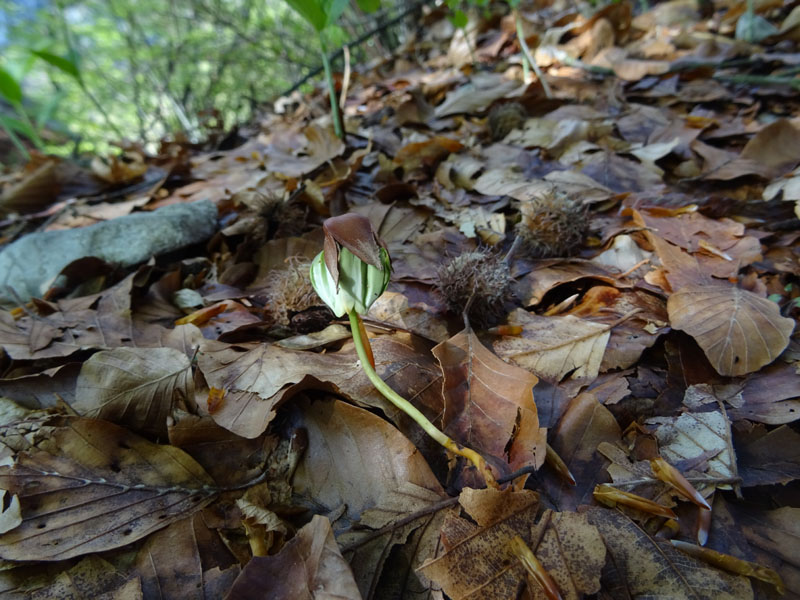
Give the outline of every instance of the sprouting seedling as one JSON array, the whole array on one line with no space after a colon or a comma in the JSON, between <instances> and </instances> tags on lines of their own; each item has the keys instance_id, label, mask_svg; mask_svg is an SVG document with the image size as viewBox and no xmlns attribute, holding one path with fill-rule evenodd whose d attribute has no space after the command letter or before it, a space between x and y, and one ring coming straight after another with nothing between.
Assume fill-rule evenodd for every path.
<instances>
[{"instance_id":1,"label":"sprouting seedling","mask_svg":"<svg viewBox=\"0 0 800 600\"><path fill-rule=\"evenodd\" d=\"M339 18L347 5L348 0L287 0L285 1L315 29L320 46L324 70L329 92L334 129L339 138L344 139L344 130L342 125L333 77L325 38L326 32ZM380 0L357 0L359 7L366 12L374 12L379 6Z\"/></svg>"},{"instance_id":2,"label":"sprouting seedling","mask_svg":"<svg viewBox=\"0 0 800 600\"><path fill-rule=\"evenodd\" d=\"M320 297L338 318L348 314L355 346L362 368L373 385L384 397L414 420L429 435L448 450L469 460L484 478L488 486L497 487L496 482L483 457L472 449L462 447L434 426L415 406L398 394L382 380L375 370L375 363L368 337L361 317L387 288L391 273L391 262L387 248L374 231L368 218L351 213L327 219L323 225L325 237L323 250L312 261L310 276L312 285Z\"/></svg>"},{"instance_id":3,"label":"sprouting seedling","mask_svg":"<svg viewBox=\"0 0 800 600\"><path fill-rule=\"evenodd\" d=\"M0 67L0 95L12 106L20 119L13 119L4 115L0 116L0 126L25 160L29 160L30 156L27 150L17 135L18 132L27 137L41 151L44 147L43 143L23 106L23 98L22 87L17 79L4 69Z\"/></svg>"}]
</instances>

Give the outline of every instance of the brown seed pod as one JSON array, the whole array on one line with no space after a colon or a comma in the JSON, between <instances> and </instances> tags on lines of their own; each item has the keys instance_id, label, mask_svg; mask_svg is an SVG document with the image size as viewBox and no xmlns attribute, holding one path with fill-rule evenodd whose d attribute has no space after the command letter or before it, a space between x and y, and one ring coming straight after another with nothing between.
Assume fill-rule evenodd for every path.
<instances>
[{"instance_id":1,"label":"brown seed pod","mask_svg":"<svg viewBox=\"0 0 800 600\"><path fill-rule=\"evenodd\" d=\"M445 299L451 311L461 315L468 306L468 317L471 323L482 328L497 324L506 314L505 303L512 298L511 286L512 280L508 265L497 253L486 250L474 250L454 257L446 261L438 270L437 290Z\"/></svg>"},{"instance_id":2,"label":"brown seed pod","mask_svg":"<svg viewBox=\"0 0 800 600\"><path fill-rule=\"evenodd\" d=\"M303 258L295 257L289 259L285 268L272 270L266 277L265 286L258 299L264 302L265 321L281 325L289 326L291 315L322 304L311 284L309 277L310 261Z\"/></svg>"},{"instance_id":3,"label":"brown seed pod","mask_svg":"<svg viewBox=\"0 0 800 600\"><path fill-rule=\"evenodd\" d=\"M532 200L520 203L521 220L516 227L516 232L520 239L522 252L534 258L564 257L572 255L580 247L589 224L589 218L585 206L564 194L555 191L544 194Z\"/></svg>"}]
</instances>

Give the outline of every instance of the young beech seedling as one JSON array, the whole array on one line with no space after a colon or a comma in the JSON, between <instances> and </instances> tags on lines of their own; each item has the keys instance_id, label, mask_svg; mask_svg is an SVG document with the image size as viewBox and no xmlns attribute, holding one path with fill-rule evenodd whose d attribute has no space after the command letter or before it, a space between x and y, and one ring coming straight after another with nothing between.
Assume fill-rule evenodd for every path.
<instances>
[{"instance_id":1,"label":"young beech seedling","mask_svg":"<svg viewBox=\"0 0 800 600\"><path fill-rule=\"evenodd\" d=\"M318 294L338 318L348 314L355 346L362 367L370 381L384 397L409 416L429 435L448 450L469 460L481 474L489 486L498 487L496 482L484 459L475 451L459 445L438 429L413 405L389 387L377 374L370 344L361 317L385 290L389 282L391 271L390 257L385 245L374 231L368 219L360 215L351 213L327 219L323 225L325 237L323 250L313 259L310 271L311 284Z\"/></svg>"}]
</instances>

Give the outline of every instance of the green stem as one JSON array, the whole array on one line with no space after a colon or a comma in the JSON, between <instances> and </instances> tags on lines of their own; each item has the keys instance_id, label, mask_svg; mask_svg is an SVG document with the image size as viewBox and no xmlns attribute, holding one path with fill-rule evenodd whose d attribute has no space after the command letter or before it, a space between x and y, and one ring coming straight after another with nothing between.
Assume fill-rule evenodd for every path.
<instances>
[{"instance_id":1,"label":"green stem","mask_svg":"<svg viewBox=\"0 0 800 600\"><path fill-rule=\"evenodd\" d=\"M17 111L20 117L25 124L30 128L31 136L32 136L31 140L39 151L44 152L44 143L36 130L36 128L25 111L22 106L18 106Z\"/></svg>"},{"instance_id":2,"label":"green stem","mask_svg":"<svg viewBox=\"0 0 800 600\"><path fill-rule=\"evenodd\" d=\"M407 400L395 392L389 385L385 383L371 366L366 348L359 332L361 320L356 310L351 310L348 314L355 346L362 368L370 381L384 397L414 420L427 434L444 447L454 453L464 457L471 461L484 478L487 484L492 487L497 487L497 483L483 458L473 450L460 446L436 427L414 406Z\"/></svg>"},{"instance_id":3,"label":"green stem","mask_svg":"<svg viewBox=\"0 0 800 600\"><path fill-rule=\"evenodd\" d=\"M541 84L546 97L546 98L551 99L553 98L552 92L547 82L537 64L527 44L522 29L521 17L518 11L515 11L515 20L517 28L518 41L524 56L534 71Z\"/></svg>"},{"instance_id":4,"label":"green stem","mask_svg":"<svg viewBox=\"0 0 800 600\"><path fill-rule=\"evenodd\" d=\"M526 54L523 50L522 54L523 74L524 81L526 85L530 82L530 65ZM524 36L521 19L519 13L515 11L515 22L517 35L520 45L520 49L522 49L522 40L524 40Z\"/></svg>"},{"instance_id":5,"label":"green stem","mask_svg":"<svg viewBox=\"0 0 800 600\"><path fill-rule=\"evenodd\" d=\"M30 161L30 154L22 142L13 130L8 126L0 119L0 126L17 149L26 161Z\"/></svg>"},{"instance_id":6,"label":"green stem","mask_svg":"<svg viewBox=\"0 0 800 600\"><path fill-rule=\"evenodd\" d=\"M328 86L335 133L340 139L344 139L344 131L340 117L339 108L336 96L335 87L331 67L328 56L327 49L324 39L323 33L319 31L319 40L321 49L324 71Z\"/></svg>"}]
</instances>

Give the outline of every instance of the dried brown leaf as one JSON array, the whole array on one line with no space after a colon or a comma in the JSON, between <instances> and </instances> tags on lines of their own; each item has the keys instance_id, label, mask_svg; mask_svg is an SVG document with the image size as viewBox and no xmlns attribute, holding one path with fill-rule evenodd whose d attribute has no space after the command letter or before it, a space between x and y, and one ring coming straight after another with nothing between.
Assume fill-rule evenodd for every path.
<instances>
[{"instance_id":1,"label":"dried brown leaf","mask_svg":"<svg viewBox=\"0 0 800 600\"><path fill-rule=\"evenodd\" d=\"M350 568L342 556L334 538L330 523L326 517L315 515L310 523L306 525L275 556L255 557L249 562L235 582L227 598L231 600L249 600L255 598L266 600L296 600L325 599L361 600L361 596L353 578Z\"/></svg>"},{"instance_id":2,"label":"dried brown leaf","mask_svg":"<svg viewBox=\"0 0 800 600\"><path fill-rule=\"evenodd\" d=\"M590 382L597 377L610 334L610 327L600 324L570 316L560 317L544 317L531 314L518 308L509 316L509 322L523 326L523 331L520 337L503 337L494 343L493 349L501 358L510 360L541 378L553 382L558 382L568 375L573 379Z\"/></svg>"},{"instance_id":3,"label":"dried brown leaf","mask_svg":"<svg viewBox=\"0 0 800 600\"><path fill-rule=\"evenodd\" d=\"M722 285L688 285L669 296L667 307L672 327L686 332L697 341L714 367L720 374L730 376L741 375L755 371L772 362L787 346L794 327L794 320L781 316L777 304L740 288Z\"/></svg>"},{"instance_id":4,"label":"dried brown leaf","mask_svg":"<svg viewBox=\"0 0 800 600\"><path fill-rule=\"evenodd\" d=\"M0 537L0 556L8 560L60 560L93 552L99 552L122 546L141 538L202 507L212 500L215 491L214 482L193 459L177 448L154 444L109 422L80 418L65 418L38 446L20 453L13 466L0 467L0 487L18 495L21 503L23 520L21 525Z\"/></svg>"},{"instance_id":5,"label":"dried brown leaf","mask_svg":"<svg viewBox=\"0 0 800 600\"><path fill-rule=\"evenodd\" d=\"M243 437L253 438L262 434L274 416L276 408L286 396L308 387L341 393L360 403L381 408L390 418L395 418L399 411L378 393L362 371L354 349L325 354L288 350L275 345L261 344L244 344L232 345L206 340L201 346L197 361L209 386L226 391L223 404L211 415L218 424ZM430 384L442 375L427 352L412 339L397 335L378 337L372 344L376 360L376 372L404 397L413 397L424 405L429 403L434 414L441 409L441 399L438 390L430 388Z\"/></svg>"},{"instance_id":6,"label":"dried brown leaf","mask_svg":"<svg viewBox=\"0 0 800 600\"><path fill-rule=\"evenodd\" d=\"M759 485L784 484L800 478L800 435L788 426L784 425L768 432L763 425L757 425L749 433L735 436L739 473L742 479L742 486L746 487Z\"/></svg>"},{"instance_id":7,"label":"dried brown leaf","mask_svg":"<svg viewBox=\"0 0 800 600\"><path fill-rule=\"evenodd\" d=\"M652 538L640 527L622 513L602 508L589 508L585 513L591 523L598 528L608 552L609 571L605 575L604 589L611 597L628 598L659 597L681 600L747 600L753 598L752 588L747 578L732 575L709 566L680 552L667 542L660 542Z\"/></svg>"},{"instance_id":8,"label":"dried brown leaf","mask_svg":"<svg viewBox=\"0 0 800 600\"><path fill-rule=\"evenodd\" d=\"M176 522L149 537L136 556L136 569L141 579L142 588L145 598L158 598L162 600L212 600L223 598L229 590L240 571L238 563L217 530L210 528L202 512Z\"/></svg>"},{"instance_id":9,"label":"dried brown leaf","mask_svg":"<svg viewBox=\"0 0 800 600\"><path fill-rule=\"evenodd\" d=\"M305 428L308 434L308 449L298 467L293 482L295 494L312 501L317 511L340 515L333 523L339 543L353 548L353 554L347 554L359 588L366 597L381 598L378 585L384 563L395 545L403 542L411 531L431 520L420 519L389 531L364 544L364 540L371 532L441 500L444 494L438 482L420 453L401 433L384 420L367 411L339 401L297 405L303 410L297 417L296 424ZM422 585L412 571L405 576L414 588ZM416 567L430 555L415 555L412 567ZM424 543L422 549L431 552L430 546Z\"/></svg>"},{"instance_id":10,"label":"dried brown leaf","mask_svg":"<svg viewBox=\"0 0 800 600\"><path fill-rule=\"evenodd\" d=\"M572 486L559 478L546 478L547 492L561 510L575 509L581 504L590 502L595 485L605 481L604 471L607 463L596 451L599 445L604 442L613 444L619 440L621 434L619 426L613 416L607 408L598 402L593 394L586 392L574 397L550 437L552 447L565 463L577 482L577 486Z\"/></svg>"},{"instance_id":11,"label":"dried brown leaf","mask_svg":"<svg viewBox=\"0 0 800 600\"><path fill-rule=\"evenodd\" d=\"M177 399L189 400L193 398L194 388L189 358L182 352L171 348L154 348L150 349L122 347L96 353L83 364L77 383L76 398L73 408L83 416L111 421L138 432L166 437L167 427L167 418L171 413Z\"/></svg>"},{"instance_id":12,"label":"dried brown leaf","mask_svg":"<svg viewBox=\"0 0 800 600\"><path fill-rule=\"evenodd\" d=\"M511 472L526 466L540 467L544 462L546 442L546 429L540 428L532 391L539 379L526 370L504 362L484 347L472 331L463 331L452 338L435 347L432 352L440 362L444 375L443 389L445 400L442 422L444 431L454 439L486 456L491 456L508 465Z\"/></svg>"},{"instance_id":13,"label":"dried brown leaf","mask_svg":"<svg viewBox=\"0 0 800 600\"><path fill-rule=\"evenodd\" d=\"M537 521L538 495L529 491L467 490L462 493L462 505L480 525L474 525L461 517L451 517L445 523L442 536L445 541L445 553L422 566L421 571L439 584L448 595L456 600L464 598L499 599L514 598L526 576L525 568L511 551L510 542L518 535L534 553L555 582L564 599L576 599L600 590L599 574L605 561L605 553L597 530L591 526L583 515L548 511ZM541 590L531 590L535 598L543 598Z\"/></svg>"}]
</instances>

